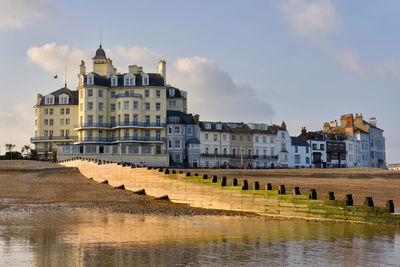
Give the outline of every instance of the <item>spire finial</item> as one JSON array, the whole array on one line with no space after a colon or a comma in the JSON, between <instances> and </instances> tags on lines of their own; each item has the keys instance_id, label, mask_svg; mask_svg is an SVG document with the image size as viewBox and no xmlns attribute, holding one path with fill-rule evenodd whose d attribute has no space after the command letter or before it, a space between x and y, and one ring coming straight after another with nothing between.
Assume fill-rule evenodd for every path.
<instances>
[{"instance_id":1,"label":"spire finial","mask_svg":"<svg viewBox=\"0 0 400 267\"><path fill-rule=\"evenodd\" d=\"M102 32L100 29L100 49L102 46Z\"/></svg>"},{"instance_id":2,"label":"spire finial","mask_svg":"<svg viewBox=\"0 0 400 267\"><path fill-rule=\"evenodd\" d=\"M65 76L64 74L65 78L64 76L65 80L64 78L65 82L65 87L67 87L67 65L65 65Z\"/></svg>"}]
</instances>

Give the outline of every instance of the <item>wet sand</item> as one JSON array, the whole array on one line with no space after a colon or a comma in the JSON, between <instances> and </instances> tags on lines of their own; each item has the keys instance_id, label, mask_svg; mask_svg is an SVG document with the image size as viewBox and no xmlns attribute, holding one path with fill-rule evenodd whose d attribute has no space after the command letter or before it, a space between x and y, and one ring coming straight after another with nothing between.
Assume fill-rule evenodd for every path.
<instances>
[{"instance_id":1,"label":"wet sand","mask_svg":"<svg viewBox=\"0 0 400 267\"><path fill-rule=\"evenodd\" d=\"M33 209L32 204L55 204L57 205L43 205L43 207L51 208L64 206L94 209L105 211L119 212L137 214L170 215L241 215L252 216L252 214L243 212L215 210L189 207L188 205L172 203L164 200L155 200L150 196L137 195L127 190L113 189L109 184L100 184L81 175L77 169L73 168L66 168L57 164L29 161L0 161L0 210L5 209Z\"/></svg>"}]
</instances>

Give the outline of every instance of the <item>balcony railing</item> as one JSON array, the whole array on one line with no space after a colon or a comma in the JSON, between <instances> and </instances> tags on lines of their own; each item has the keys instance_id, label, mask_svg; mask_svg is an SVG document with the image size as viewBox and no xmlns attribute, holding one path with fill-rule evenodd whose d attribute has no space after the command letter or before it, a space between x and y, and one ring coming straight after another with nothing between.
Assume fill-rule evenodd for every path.
<instances>
[{"instance_id":1,"label":"balcony railing","mask_svg":"<svg viewBox=\"0 0 400 267\"><path fill-rule=\"evenodd\" d=\"M142 122L117 122L115 123L83 123L78 125L77 124L75 128L107 128L111 129L115 128L134 127L156 128L164 128L166 124L162 123L158 123Z\"/></svg>"},{"instance_id":2,"label":"balcony railing","mask_svg":"<svg viewBox=\"0 0 400 267\"><path fill-rule=\"evenodd\" d=\"M32 144L34 142L38 142L55 141L73 141L77 140L78 137L76 136L38 136L36 137L32 137L31 140Z\"/></svg>"},{"instance_id":3,"label":"balcony railing","mask_svg":"<svg viewBox=\"0 0 400 267\"><path fill-rule=\"evenodd\" d=\"M201 156L205 157L214 158L212 157L221 158L233 158L242 159L240 158L247 159L266 160L277 160L278 158L278 156L266 156L260 155L262 156L252 155L242 155L242 156L238 154L212 154L202 153Z\"/></svg>"},{"instance_id":4,"label":"balcony railing","mask_svg":"<svg viewBox=\"0 0 400 267\"><path fill-rule=\"evenodd\" d=\"M97 143L95 142L103 143L107 143L128 142L165 142L167 138L163 137L154 137L140 136L134 137L136 136L133 136L129 137L115 137L111 138L103 137L87 137L79 139L78 142L88 142Z\"/></svg>"}]
</instances>

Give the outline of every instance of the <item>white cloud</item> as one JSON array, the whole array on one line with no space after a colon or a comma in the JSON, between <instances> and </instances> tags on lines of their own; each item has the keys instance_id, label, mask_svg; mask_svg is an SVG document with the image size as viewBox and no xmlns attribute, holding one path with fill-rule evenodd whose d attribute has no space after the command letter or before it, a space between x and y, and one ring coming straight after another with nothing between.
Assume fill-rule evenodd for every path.
<instances>
[{"instance_id":1,"label":"white cloud","mask_svg":"<svg viewBox=\"0 0 400 267\"><path fill-rule=\"evenodd\" d=\"M281 0L279 6L286 20L294 31L301 36L314 39L327 34L338 31L341 27L341 23L336 11L335 6L328 0L319 0L315 1L301 0Z\"/></svg>"},{"instance_id":2,"label":"white cloud","mask_svg":"<svg viewBox=\"0 0 400 267\"><path fill-rule=\"evenodd\" d=\"M215 60L198 57L170 59L155 52L149 49L136 47L128 48L119 46L114 49L106 51L108 57L112 57L114 65L121 66L126 70L118 69L122 72L126 72L128 64L136 64L144 67L144 72L155 72L157 68L158 59L167 59L167 82L181 89L188 91L189 106L189 110L200 114L204 119L215 120L246 121L251 120L267 121L274 113L271 105L259 98L255 89L249 85L239 83L233 80L231 76L220 68L218 64ZM27 53L29 59L50 73L63 70L65 62L76 67L70 74L76 81L76 74L79 71L78 66L81 59L95 53L93 51L89 52L67 46L58 46L54 43L49 43L39 47L30 47ZM87 65L87 71L91 71L88 63Z\"/></svg>"},{"instance_id":3,"label":"white cloud","mask_svg":"<svg viewBox=\"0 0 400 267\"><path fill-rule=\"evenodd\" d=\"M350 71L357 74L363 74L364 72L363 68L362 68L358 58L355 52L348 50L346 51L340 55L337 56L337 59L342 68L346 70Z\"/></svg>"},{"instance_id":4,"label":"white cloud","mask_svg":"<svg viewBox=\"0 0 400 267\"><path fill-rule=\"evenodd\" d=\"M24 26L34 19L44 19L49 17L54 16L55 10L50 4L47 0L0 0L0 30L4 29L13 28L20 28Z\"/></svg>"},{"instance_id":5,"label":"white cloud","mask_svg":"<svg viewBox=\"0 0 400 267\"><path fill-rule=\"evenodd\" d=\"M52 74L58 74L59 79L64 79L65 66L67 66L67 72L68 84L74 85L77 84L77 75L79 71L80 60L84 59L86 60L90 57L88 53L75 47L71 48L67 45L58 46L56 43L52 42L53 43L47 43L42 46L38 47L30 47L27 51L27 56L30 61L39 65L46 71Z\"/></svg>"}]
</instances>

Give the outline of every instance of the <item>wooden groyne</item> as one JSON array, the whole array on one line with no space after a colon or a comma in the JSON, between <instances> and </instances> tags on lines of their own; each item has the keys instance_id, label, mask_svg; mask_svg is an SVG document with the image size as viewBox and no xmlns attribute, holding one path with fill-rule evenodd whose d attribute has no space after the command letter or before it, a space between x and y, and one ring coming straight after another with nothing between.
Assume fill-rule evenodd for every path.
<instances>
[{"instance_id":1,"label":"wooden groyne","mask_svg":"<svg viewBox=\"0 0 400 267\"><path fill-rule=\"evenodd\" d=\"M237 178L231 179L214 175L202 175L165 168L140 167L127 163L113 163L104 161L76 159L60 163L69 167L77 167L84 176L90 177L99 182L106 180L113 187L124 185L125 190L137 191L145 189L146 194L157 197L167 195L171 201L178 203L185 203L195 207L253 212L263 215L270 215L290 217L317 219L354 221L372 223L400 225L400 214L394 214L394 201L388 200L385 207L378 207L374 206L372 198L367 197L363 206L353 206L352 195L348 195L343 199L335 199L335 192L329 192L324 200L317 200L317 192L314 188L307 192L301 192L301 188L295 187L292 192L287 192L284 184L276 185L269 183L261 189L258 182L248 183L246 179L239 182Z\"/></svg>"}]
</instances>

